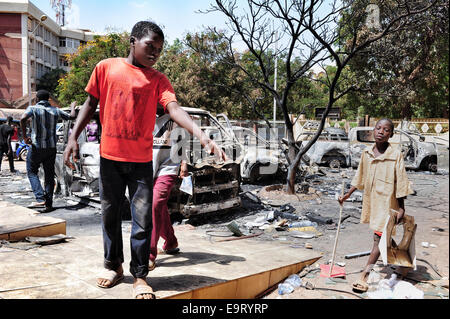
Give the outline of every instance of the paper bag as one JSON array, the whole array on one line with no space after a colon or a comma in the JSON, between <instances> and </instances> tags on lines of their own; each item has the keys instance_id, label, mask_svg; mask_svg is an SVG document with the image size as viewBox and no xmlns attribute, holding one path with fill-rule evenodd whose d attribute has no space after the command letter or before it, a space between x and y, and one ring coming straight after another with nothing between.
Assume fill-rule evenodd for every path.
<instances>
[{"instance_id":1,"label":"paper bag","mask_svg":"<svg viewBox=\"0 0 450 319\"><path fill-rule=\"evenodd\" d=\"M184 177L182 180L181 187L180 185L180 190L192 196L193 194L193 189L192 178L190 174L188 177Z\"/></svg>"}]
</instances>

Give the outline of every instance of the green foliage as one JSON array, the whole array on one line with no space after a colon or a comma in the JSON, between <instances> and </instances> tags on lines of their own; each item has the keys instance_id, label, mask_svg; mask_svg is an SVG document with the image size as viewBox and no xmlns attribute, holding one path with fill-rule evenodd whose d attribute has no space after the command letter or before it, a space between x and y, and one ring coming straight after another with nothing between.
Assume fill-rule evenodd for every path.
<instances>
[{"instance_id":1,"label":"green foliage","mask_svg":"<svg viewBox=\"0 0 450 319\"><path fill-rule=\"evenodd\" d=\"M407 28L391 34L354 57L349 66L343 69L336 90L337 94L355 82L361 90L350 92L335 102L333 107L341 107L343 117L350 121L362 116L399 118L406 115L412 117L444 117L448 108L448 85L449 81L448 64L448 11L443 10L442 1L441 6L428 13L424 13L410 20ZM268 78L264 80L256 56L249 52L236 52L230 56L226 34L206 30L198 33L188 33L183 40L175 40L172 44L166 43L162 54L155 68L167 75L173 86L181 105L206 109L214 113L225 113L232 119L261 120L261 115L270 120L273 115L273 95L258 83L266 82L274 84L274 52L270 49L264 52L257 52L267 67ZM103 59L114 57L126 57L129 53L129 35L125 33L113 33L95 38L68 57L72 70L61 79L56 90L58 99L65 105L75 100L81 105L87 97L84 89L96 64ZM286 105L287 111L294 114L305 113L307 118L313 118L315 107L326 107L329 100L329 81L336 75L336 67L328 65L324 73L315 76L309 75L297 79L289 92ZM365 9L370 0L352 1L352 6L342 12L339 37L335 44L344 50L348 45L349 35L359 29L357 41L364 41L371 33L363 27L366 16ZM277 55L278 63L277 91L281 93L286 86L286 56L282 54ZM38 84L49 85L62 75L56 72L44 79ZM290 61L292 69L298 69L302 62L294 57ZM277 119L284 118L281 109L277 108ZM389 11L382 7L382 14ZM389 1L382 3L389 5Z\"/></svg>"},{"instance_id":2,"label":"green foliage","mask_svg":"<svg viewBox=\"0 0 450 319\"><path fill-rule=\"evenodd\" d=\"M351 74L354 82L359 84L361 90L348 95L344 113L349 113L361 115L366 114L376 117L404 118L431 117L448 117L449 80L448 75L449 59L448 26L448 1L440 0L432 9L408 18L405 25L397 31L389 34L381 40L371 45L352 60L350 64ZM351 9L343 14L341 22L342 28L340 46L344 49L348 47L347 39L348 25L357 25L358 17L363 15L364 6L367 1L361 0L352 2ZM387 1L379 4L381 13L381 24L387 14L394 15L399 13L388 9L392 1ZM369 30L361 29L360 38L371 36ZM410 4L411 6L429 3L429 1L421 0Z\"/></svg>"},{"instance_id":3,"label":"green foliage","mask_svg":"<svg viewBox=\"0 0 450 319\"><path fill-rule=\"evenodd\" d=\"M113 33L105 36L97 36L91 41L79 47L76 53L67 56L71 69L67 76L61 79L57 88L57 98L64 104L69 104L73 101L77 101L78 104L83 104L87 97L87 94L84 90L88 82L92 72L98 62L104 59L116 57L126 57L129 53L129 36L127 33L117 34Z\"/></svg>"},{"instance_id":4,"label":"green foliage","mask_svg":"<svg viewBox=\"0 0 450 319\"><path fill-rule=\"evenodd\" d=\"M50 71L43 75L38 81L37 86L37 90L41 90L42 89L46 90L52 94L54 94L57 86L58 86L59 80L64 77L66 73L63 69L58 68Z\"/></svg>"}]
</instances>

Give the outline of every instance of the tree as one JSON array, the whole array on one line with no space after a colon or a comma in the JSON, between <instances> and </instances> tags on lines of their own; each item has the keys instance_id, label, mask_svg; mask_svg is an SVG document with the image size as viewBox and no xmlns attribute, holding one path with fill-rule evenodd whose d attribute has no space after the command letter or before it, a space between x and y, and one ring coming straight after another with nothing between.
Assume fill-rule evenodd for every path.
<instances>
[{"instance_id":1,"label":"tree","mask_svg":"<svg viewBox=\"0 0 450 319\"><path fill-rule=\"evenodd\" d=\"M231 88L239 83L239 78L235 76L233 70L223 64L216 63L214 57L208 53L209 46L215 46L219 49L222 40L220 36L206 32L201 32L193 34L188 33L183 41L177 40L171 45L166 46L155 68L167 75L177 95L178 100L181 105L206 109L212 112L232 114L239 99L234 95L227 94L221 87L216 85L216 83L227 83Z\"/></svg>"},{"instance_id":2,"label":"tree","mask_svg":"<svg viewBox=\"0 0 450 319\"><path fill-rule=\"evenodd\" d=\"M317 140L323 128L331 107L340 99L350 92L358 88L358 84L350 84L343 75L350 62L370 45L404 28L409 27L408 18L427 11L437 2L421 3L402 1L380 1L380 21L374 26L365 10L372 3L368 1L357 1L357 7L350 1L335 1L331 3L323 1L310 1L248 0L246 4L239 8L237 0L217 0L207 12L221 12L226 16L231 34L227 35L230 50L228 55L224 57L223 63L231 63L245 74L248 80L265 95L270 95L275 99L277 108L282 112L286 127L288 144L287 160L289 164L287 182L287 192L291 194L295 192L295 179L299 164L303 156ZM312 66L321 65L332 60L336 66L334 74L327 74L322 82L328 89L328 97L325 111L314 137L298 151L293 132L293 124L289 117L290 109L289 100L295 83L309 74ZM257 62L259 76L255 77L235 56L233 48L235 38L244 43ZM283 53L286 68L284 73L285 83L275 89L271 76L274 70L274 60ZM339 46L344 30L347 44L344 51ZM259 100L246 96L256 109ZM343 14L352 17L338 24ZM277 42L277 49L269 53L269 48L273 48Z\"/></svg>"},{"instance_id":3,"label":"tree","mask_svg":"<svg viewBox=\"0 0 450 319\"><path fill-rule=\"evenodd\" d=\"M60 79L64 77L66 75L66 71L62 69L58 68L56 68L44 74L38 81L37 86L37 90L39 90L43 89L48 91L49 92L54 93L58 85Z\"/></svg>"},{"instance_id":4,"label":"tree","mask_svg":"<svg viewBox=\"0 0 450 319\"><path fill-rule=\"evenodd\" d=\"M374 42L364 50L349 64L357 81L367 85L361 86L361 92L355 92L353 97L358 104L363 107L366 113L375 116L385 116L397 118L426 117L439 117L448 115L448 65L449 53L448 44L449 32L448 1L440 0L429 10L408 17L403 28L397 32L389 34L380 41ZM343 15L342 22L352 19L352 15ZM356 0L353 4L355 10L361 10ZM416 6L418 2L425 6L429 1L414 1ZM343 41L342 49L349 45L349 41ZM345 29L341 38L346 39Z\"/></svg>"},{"instance_id":5,"label":"tree","mask_svg":"<svg viewBox=\"0 0 450 319\"><path fill-rule=\"evenodd\" d=\"M129 33L123 33L121 34L114 33L103 36L95 36L94 39L79 47L76 53L68 55L68 60L71 66L71 70L65 77L60 79L58 86L56 90L58 99L64 104L69 104L73 101L77 101L80 105L86 100L87 94L84 90L97 63L106 58L119 57L126 57L129 53Z\"/></svg>"}]
</instances>

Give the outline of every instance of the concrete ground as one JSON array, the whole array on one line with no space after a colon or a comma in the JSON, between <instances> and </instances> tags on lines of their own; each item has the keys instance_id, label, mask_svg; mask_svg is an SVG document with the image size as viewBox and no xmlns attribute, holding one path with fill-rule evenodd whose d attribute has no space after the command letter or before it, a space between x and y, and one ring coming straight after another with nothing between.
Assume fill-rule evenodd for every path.
<instances>
[{"instance_id":1,"label":"concrete ground","mask_svg":"<svg viewBox=\"0 0 450 319\"><path fill-rule=\"evenodd\" d=\"M323 256L317 262L299 273L303 281L311 283L315 288L311 290L301 287L289 294L279 295L275 284L262 298L271 299L368 299L368 294L354 294L350 286L364 267L368 257L345 259L346 255L370 250L372 246L372 235L367 225L359 223L361 202L357 200L344 204L343 216L351 215L342 223L337 247L335 261L344 264L346 277L333 280L320 276L319 265L327 262L331 257L336 236L336 224L339 214L339 206L334 197L343 181L349 183L354 172L346 169L340 171L326 170L326 176L317 176L310 180L310 184L315 190L317 196L265 198L261 196L264 185L243 185L243 190L251 192L254 196L243 196L243 208L229 212L212 214L185 220L177 232L182 237L183 229L194 227L197 234L226 230L229 223L233 221L245 232L250 231L245 225L266 215L269 210L278 210L282 204L290 204L294 209L293 213L300 216L312 213L333 221L331 224L319 224L316 228L315 237L307 239L295 237L283 227L266 231L260 236L250 239L235 241L229 243L245 242L268 245L287 252L291 255L301 255L306 251ZM449 246L448 204L449 176L409 171L408 176L413 183L417 194L406 199L406 213L413 216L418 226L415 239L417 263L417 269L410 272L406 280L424 292L424 299L448 299ZM99 210L62 197L57 197L54 204L58 209L46 215L67 220L67 235L82 239L83 245L91 247L95 253L97 266L101 268L101 231ZM23 162L16 162L16 166L21 173L15 176L10 176L7 167L0 176L0 201L6 201L25 206L33 200L26 177ZM370 292L376 290L378 282L385 277L389 278L393 270L390 266L383 267L380 259L371 276ZM36 249L24 250L30 254L49 253L53 250L57 251L61 244ZM94 278L94 270L85 268L72 271L81 276L79 272L93 272L88 275ZM1 252L12 249L21 250L18 246L12 248L2 244L0 254L7 256ZM100 298L97 290L91 295L87 289L85 298ZM189 243L180 241L180 248L189 251L190 247ZM129 222L124 222L123 226L124 234L129 230ZM65 245L71 245L71 249L78 250L70 239ZM2 280L12 278L2 272L0 284ZM43 269L54 266L42 262ZM166 263L163 255L157 262ZM13 298L17 292L10 292L9 298ZM264 200L257 204L256 198ZM44 282L51 284L51 279ZM17 264L22 262L19 257ZM121 293L112 297L118 297Z\"/></svg>"}]
</instances>

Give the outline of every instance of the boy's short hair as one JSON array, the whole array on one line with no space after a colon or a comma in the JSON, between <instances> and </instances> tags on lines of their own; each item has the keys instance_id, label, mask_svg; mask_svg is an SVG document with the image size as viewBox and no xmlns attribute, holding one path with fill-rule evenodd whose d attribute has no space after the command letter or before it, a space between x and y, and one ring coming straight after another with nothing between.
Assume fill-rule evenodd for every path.
<instances>
[{"instance_id":1,"label":"boy's short hair","mask_svg":"<svg viewBox=\"0 0 450 319\"><path fill-rule=\"evenodd\" d=\"M46 90L38 90L36 94L36 99L37 97L38 101L44 101L42 100L48 101L50 96L49 92Z\"/></svg>"},{"instance_id":2,"label":"boy's short hair","mask_svg":"<svg viewBox=\"0 0 450 319\"><path fill-rule=\"evenodd\" d=\"M394 130L395 128L394 124L391 119L385 118L381 118L383 119L378 120L376 124L380 123L380 122L384 121L388 122L391 128L391 138L394 134Z\"/></svg>"},{"instance_id":3,"label":"boy's short hair","mask_svg":"<svg viewBox=\"0 0 450 319\"><path fill-rule=\"evenodd\" d=\"M149 21L141 21L136 23L133 27L131 32L131 36L134 37L139 40L145 36L151 31L155 33L159 36L161 37L162 41L164 41L164 34L162 30L158 25L153 22Z\"/></svg>"}]
</instances>

